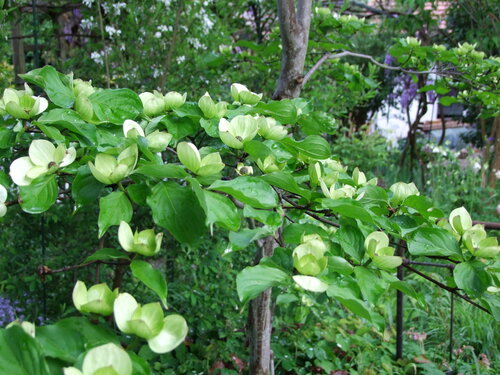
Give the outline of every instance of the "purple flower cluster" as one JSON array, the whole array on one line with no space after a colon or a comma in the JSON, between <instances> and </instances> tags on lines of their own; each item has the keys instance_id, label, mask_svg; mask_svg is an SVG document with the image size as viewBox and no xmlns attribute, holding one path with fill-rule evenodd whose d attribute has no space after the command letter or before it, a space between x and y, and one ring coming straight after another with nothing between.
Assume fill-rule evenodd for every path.
<instances>
[{"instance_id":1,"label":"purple flower cluster","mask_svg":"<svg viewBox=\"0 0 500 375\"><path fill-rule=\"evenodd\" d=\"M18 318L22 320L24 319L24 315L21 314L23 310L19 305L19 301L15 300L13 301L7 298L0 296L0 327L3 327Z\"/></svg>"},{"instance_id":2,"label":"purple flower cluster","mask_svg":"<svg viewBox=\"0 0 500 375\"><path fill-rule=\"evenodd\" d=\"M67 18L63 28L63 34L65 34L64 38L70 45L73 41L73 34L75 34L78 29L78 28L83 17L80 10L77 8L72 11L72 17Z\"/></svg>"},{"instance_id":3,"label":"purple flower cluster","mask_svg":"<svg viewBox=\"0 0 500 375\"><path fill-rule=\"evenodd\" d=\"M408 108L408 107L412 101L416 98L418 89L418 85L412 80L411 76L407 75L405 77L404 75L402 82L403 88L400 99L400 103L402 108L404 109Z\"/></svg>"}]
</instances>

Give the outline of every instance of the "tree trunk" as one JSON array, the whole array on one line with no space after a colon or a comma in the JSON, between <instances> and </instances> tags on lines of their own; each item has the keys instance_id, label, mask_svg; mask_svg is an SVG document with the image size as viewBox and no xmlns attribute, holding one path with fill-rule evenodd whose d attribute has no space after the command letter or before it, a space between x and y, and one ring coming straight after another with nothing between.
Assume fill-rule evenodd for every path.
<instances>
[{"instance_id":1,"label":"tree trunk","mask_svg":"<svg viewBox=\"0 0 500 375\"><path fill-rule=\"evenodd\" d=\"M297 98L300 94L304 77L303 73L308 43L311 13L312 0L299 0L296 9L294 0L277 0L281 39L282 43L282 56L281 71L273 99Z\"/></svg>"},{"instance_id":2,"label":"tree trunk","mask_svg":"<svg viewBox=\"0 0 500 375\"><path fill-rule=\"evenodd\" d=\"M273 365L272 362L271 341L272 327L272 288L269 288L252 301L251 301L248 320L249 324L250 348L250 374L267 375L271 373ZM264 257L268 257L272 256L277 244L273 236L268 236L262 240L260 244L261 250L257 255L255 261L256 265Z\"/></svg>"},{"instance_id":3,"label":"tree trunk","mask_svg":"<svg viewBox=\"0 0 500 375\"><path fill-rule=\"evenodd\" d=\"M23 85L23 80L18 75L26 72L25 58L24 43L22 37L21 22L21 18L18 13L13 19L11 23L12 48L13 54L13 62L15 77L15 84L17 88Z\"/></svg>"},{"instance_id":4,"label":"tree trunk","mask_svg":"<svg viewBox=\"0 0 500 375\"><path fill-rule=\"evenodd\" d=\"M497 180L497 173L500 173L500 116L497 116L493 123L494 130L495 132L493 144L494 145L493 156L490 172L489 185L493 190L496 186Z\"/></svg>"},{"instance_id":5,"label":"tree trunk","mask_svg":"<svg viewBox=\"0 0 500 375\"><path fill-rule=\"evenodd\" d=\"M303 73L308 43L312 0L298 0L296 8L294 0L277 0L278 12L282 44L282 57L281 72L273 99L278 100L286 98L295 98L300 95L303 79ZM249 314L249 332L251 353L249 366L251 375L274 375L274 367L271 346L272 322L272 288L265 291L251 302ZM272 255L277 245L274 236L268 236L260 242L261 252L256 258L256 264L263 257Z\"/></svg>"}]
</instances>

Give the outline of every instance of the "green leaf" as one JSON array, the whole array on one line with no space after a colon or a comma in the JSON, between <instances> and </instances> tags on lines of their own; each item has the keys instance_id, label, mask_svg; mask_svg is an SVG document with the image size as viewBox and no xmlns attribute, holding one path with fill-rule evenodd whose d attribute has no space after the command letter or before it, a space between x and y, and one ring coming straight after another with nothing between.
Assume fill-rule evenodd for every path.
<instances>
[{"instance_id":1,"label":"green leaf","mask_svg":"<svg viewBox=\"0 0 500 375\"><path fill-rule=\"evenodd\" d=\"M5 127L0 127L0 149L6 149L11 148L15 139L15 134L12 130Z\"/></svg>"},{"instance_id":2,"label":"green leaf","mask_svg":"<svg viewBox=\"0 0 500 375\"><path fill-rule=\"evenodd\" d=\"M279 188L299 195L310 201L311 195L311 191L300 187L297 183L293 177L291 173L281 171L267 174L260 177L261 178L268 183Z\"/></svg>"},{"instance_id":3,"label":"green leaf","mask_svg":"<svg viewBox=\"0 0 500 375\"><path fill-rule=\"evenodd\" d=\"M16 325L8 329L4 329L0 330L0 374L25 375L49 375L50 373L46 362L43 355L42 349L37 341L25 332L21 327Z\"/></svg>"},{"instance_id":4,"label":"green leaf","mask_svg":"<svg viewBox=\"0 0 500 375\"><path fill-rule=\"evenodd\" d=\"M252 141L245 142L244 145L244 149L255 161L259 159L264 160L268 155L272 154L272 150L262 142L255 140L250 140Z\"/></svg>"},{"instance_id":5,"label":"green leaf","mask_svg":"<svg viewBox=\"0 0 500 375\"><path fill-rule=\"evenodd\" d=\"M365 299L374 304L376 304L380 296L385 290L385 283L380 277L376 275L374 271L363 267L355 267L354 270L355 275L362 293Z\"/></svg>"},{"instance_id":6,"label":"green leaf","mask_svg":"<svg viewBox=\"0 0 500 375\"><path fill-rule=\"evenodd\" d=\"M189 175L182 166L175 164L163 164L161 165L152 164L148 165L143 165L137 168L134 172L134 174L141 174L149 177L160 178L184 178Z\"/></svg>"},{"instance_id":7,"label":"green leaf","mask_svg":"<svg viewBox=\"0 0 500 375\"><path fill-rule=\"evenodd\" d=\"M339 126L335 118L331 116L324 112L314 112L304 115L299 118L298 123L300 126L300 130L307 135L319 135L323 133L330 134L334 134L337 130Z\"/></svg>"},{"instance_id":8,"label":"green leaf","mask_svg":"<svg viewBox=\"0 0 500 375\"><path fill-rule=\"evenodd\" d=\"M308 223L300 224L296 223L292 223L285 227L283 232L283 236L285 243L290 244L297 244L301 243L303 235L317 234L326 240L329 236L328 233L322 228L317 225L312 224Z\"/></svg>"},{"instance_id":9,"label":"green leaf","mask_svg":"<svg viewBox=\"0 0 500 375\"><path fill-rule=\"evenodd\" d=\"M211 137L215 138L219 138L219 134L218 127L219 119L215 118L209 120L202 118L200 120L200 124L203 129L205 129L206 133Z\"/></svg>"},{"instance_id":10,"label":"green leaf","mask_svg":"<svg viewBox=\"0 0 500 375\"><path fill-rule=\"evenodd\" d=\"M116 191L100 199L99 204L99 216L98 220L99 234L99 238L102 237L109 227L115 225L119 225L121 220L128 222L131 220L133 211L131 203L123 191Z\"/></svg>"},{"instance_id":11,"label":"green leaf","mask_svg":"<svg viewBox=\"0 0 500 375\"><path fill-rule=\"evenodd\" d=\"M65 143L65 138L57 128L50 126L43 125L39 122L37 125L47 137L59 142Z\"/></svg>"},{"instance_id":12,"label":"green leaf","mask_svg":"<svg viewBox=\"0 0 500 375\"><path fill-rule=\"evenodd\" d=\"M62 109L54 109L43 113L38 120L33 123L36 125L48 125L57 127L62 130L66 129L74 133L83 137L84 138L79 138L83 145L88 146L92 146L97 143L96 126L88 123L83 120L77 112L69 109Z\"/></svg>"},{"instance_id":13,"label":"green leaf","mask_svg":"<svg viewBox=\"0 0 500 375\"><path fill-rule=\"evenodd\" d=\"M259 102L253 109L252 113L257 113L265 116L269 116L274 118L283 124L293 124L297 121L298 115L297 108L293 101L289 99L285 99L278 101L271 101L267 103Z\"/></svg>"},{"instance_id":14,"label":"green leaf","mask_svg":"<svg viewBox=\"0 0 500 375\"><path fill-rule=\"evenodd\" d=\"M56 201L58 194L58 188L55 176L53 175L45 175L33 180L29 186L20 186L21 208L26 212L33 214L38 214L47 211Z\"/></svg>"},{"instance_id":15,"label":"green leaf","mask_svg":"<svg viewBox=\"0 0 500 375\"><path fill-rule=\"evenodd\" d=\"M243 303L256 297L262 292L268 288L275 286L284 284L290 280L290 276L281 270L276 268L262 265L258 265L253 267L247 267L238 274L236 280L238 296Z\"/></svg>"},{"instance_id":16,"label":"green leaf","mask_svg":"<svg viewBox=\"0 0 500 375\"><path fill-rule=\"evenodd\" d=\"M348 275L352 273L354 269L354 267L345 259L341 257L337 256L331 256L330 258L329 256L328 267L329 271L336 272L343 275Z\"/></svg>"},{"instance_id":17,"label":"green leaf","mask_svg":"<svg viewBox=\"0 0 500 375\"><path fill-rule=\"evenodd\" d=\"M66 362L73 363L77 360L78 356L85 351L84 339L80 332L61 325L58 323L55 324L36 328L36 337L42 346L46 356L59 359Z\"/></svg>"},{"instance_id":18,"label":"green leaf","mask_svg":"<svg viewBox=\"0 0 500 375\"><path fill-rule=\"evenodd\" d=\"M76 203L84 205L90 204L96 201L98 197L104 186L103 184L95 179L91 173L89 168L86 164L85 166L80 167L71 186L72 190L72 196Z\"/></svg>"},{"instance_id":19,"label":"green leaf","mask_svg":"<svg viewBox=\"0 0 500 375\"><path fill-rule=\"evenodd\" d=\"M243 203L248 204L256 208L275 208L278 204L278 197L276 193L269 184L257 177L252 177L242 176L228 181L218 180L211 185L209 189L221 191L231 195Z\"/></svg>"},{"instance_id":20,"label":"green leaf","mask_svg":"<svg viewBox=\"0 0 500 375\"><path fill-rule=\"evenodd\" d=\"M364 237L361 231L357 227L349 225L343 225L334 233L334 238L339 244L345 253L349 255L359 262L363 259L365 253L364 244Z\"/></svg>"},{"instance_id":21,"label":"green leaf","mask_svg":"<svg viewBox=\"0 0 500 375\"><path fill-rule=\"evenodd\" d=\"M105 122L109 122L118 125L122 125L125 120L130 119L134 119L142 113L143 109L142 103L138 95L133 91L129 89L106 89L95 92L89 96L89 99L92 104L93 109L98 119Z\"/></svg>"},{"instance_id":22,"label":"green leaf","mask_svg":"<svg viewBox=\"0 0 500 375\"><path fill-rule=\"evenodd\" d=\"M444 106L449 106L453 104L458 102L458 99L455 97L447 96L443 96L439 98L439 102Z\"/></svg>"},{"instance_id":23,"label":"green leaf","mask_svg":"<svg viewBox=\"0 0 500 375\"><path fill-rule=\"evenodd\" d=\"M96 251L91 255L85 259L83 263L86 263L96 261L106 261L120 259L129 259L128 255L124 253L124 252L114 248L103 248Z\"/></svg>"},{"instance_id":24,"label":"green leaf","mask_svg":"<svg viewBox=\"0 0 500 375\"><path fill-rule=\"evenodd\" d=\"M118 345L120 344L120 340L112 330L108 327L94 324L90 322L84 317L72 317L60 320L57 325L62 328L67 328L68 330L78 332L83 335L87 347L89 348L109 343L114 343Z\"/></svg>"},{"instance_id":25,"label":"green leaf","mask_svg":"<svg viewBox=\"0 0 500 375\"><path fill-rule=\"evenodd\" d=\"M47 65L42 68L36 69L24 74L20 74L21 78L28 82L38 86L44 90L51 101L56 105L60 107L69 108L73 106L75 98L72 88L70 86L70 82L68 77L56 71L54 67Z\"/></svg>"},{"instance_id":26,"label":"green leaf","mask_svg":"<svg viewBox=\"0 0 500 375\"><path fill-rule=\"evenodd\" d=\"M349 288L339 286L335 284L331 284L327 291L327 295L336 299L343 305L348 309L357 315L371 322L372 318L369 309L363 301L355 297L355 296Z\"/></svg>"},{"instance_id":27,"label":"green leaf","mask_svg":"<svg viewBox=\"0 0 500 375\"><path fill-rule=\"evenodd\" d=\"M252 218L262 223L267 225L276 227L281 226L282 220L280 216L277 212L269 210L259 210L247 205L245 205L243 210L243 214L245 217Z\"/></svg>"},{"instance_id":28,"label":"green leaf","mask_svg":"<svg viewBox=\"0 0 500 375\"><path fill-rule=\"evenodd\" d=\"M167 284L165 279L160 271L156 269L149 263L145 261L139 260L134 260L130 265L131 270L133 275L141 281L149 288L157 294L165 308L168 308L166 299L167 297Z\"/></svg>"},{"instance_id":29,"label":"green leaf","mask_svg":"<svg viewBox=\"0 0 500 375\"><path fill-rule=\"evenodd\" d=\"M207 219L207 224L215 223L223 228L235 231L239 229L241 222L241 217L234 203L228 198L222 195L201 189L200 185L196 180L192 179L190 182L201 206L205 212Z\"/></svg>"},{"instance_id":30,"label":"green leaf","mask_svg":"<svg viewBox=\"0 0 500 375\"><path fill-rule=\"evenodd\" d=\"M456 265L453 272L454 279L458 287L466 292L470 297L480 297L491 284L491 277L485 269L485 264L477 260L472 260L472 261L461 263Z\"/></svg>"},{"instance_id":31,"label":"green leaf","mask_svg":"<svg viewBox=\"0 0 500 375\"><path fill-rule=\"evenodd\" d=\"M326 140L322 136L312 135L307 137L301 141L296 141L291 138L285 138L279 142L284 145L288 151L294 154L304 156L316 160L328 159L331 155L331 151L330 146Z\"/></svg>"},{"instance_id":32,"label":"green leaf","mask_svg":"<svg viewBox=\"0 0 500 375\"><path fill-rule=\"evenodd\" d=\"M438 218L444 216L444 213L439 209L435 207L431 199L425 196L418 196L414 195L407 198L402 204L403 205L414 209L418 212L425 218L434 217Z\"/></svg>"},{"instance_id":33,"label":"green leaf","mask_svg":"<svg viewBox=\"0 0 500 375\"><path fill-rule=\"evenodd\" d=\"M178 140L185 137L190 135L194 135L198 130L201 127L196 123L189 117L177 117L169 116L163 118L161 122L166 125L168 132L173 135L174 138Z\"/></svg>"},{"instance_id":34,"label":"green leaf","mask_svg":"<svg viewBox=\"0 0 500 375\"><path fill-rule=\"evenodd\" d=\"M229 240L231 244L231 248L234 250L240 250L245 248L252 242L256 240L270 235L274 233L274 229L266 226L253 229L246 228L242 229L237 232L229 232Z\"/></svg>"},{"instance_id":35,"label":"green leaf","mask_svg":"<svg viewBox=\"0 0 500 375\"><path fill-rule=\"evenodd\" d=\"M373 223L373 219L370 212L366 209L358 202L352 199L348 198L340 198L335 200L331 199L322 199L321 202L323 207L331 210L334 212L349 218L358 219L364 222Z\"/></svg>"},{"instance_id":36,"label":"green leaf","mask_svg":"<svg viewBox=\"0 0 500 375\"><path fill-rule=\"evenodd\" d=\"M151 370L149 365L147 361L146 360L135 353L130 351L127 352L132 362L133 370L132 375L152 375Z\"/></svg>"},{"instance_id":37,"label":"green leaf","mask_svg":"<svg viewBox=\"0 0 500 375\"><path fill-rule=\"evenodd\" d=\"M447 230L440 228L419 228L411 234L408 240L408 250L413 255L436 256L460 256L461 252L457 241Z\"/></svg>"},{"instance_id":38,"label":"green leaf","mask_svg":"<svg viewBox=\"0 0 500 375\"><path fill-rule=\"evenodd\" d=\"M152 208L154 222L169 231L179 242L186 243L193 245L199 242L206 230L205 221L205 214L194 193L189 187L182 187L174 182L170 181L158 183L152 190L152 194L147 199L147 203Z\"/></svg>"}]
</instances>

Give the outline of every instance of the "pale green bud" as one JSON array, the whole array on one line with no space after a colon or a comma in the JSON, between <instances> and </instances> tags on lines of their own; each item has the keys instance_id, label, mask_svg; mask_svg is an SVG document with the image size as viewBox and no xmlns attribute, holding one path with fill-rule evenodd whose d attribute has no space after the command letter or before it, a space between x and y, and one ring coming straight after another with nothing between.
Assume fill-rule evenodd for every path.
<instances>
[{"instance_id":1,"label":"pale green bud","mask_svg":"<svg viewBox=\"0 0 500 375\"><path fill-rule=\"evenodd\" d=\"M90 81L84 81L80 79L74 79L73 82L73 90L75 97L81 96L85 97L89 96L95 92L95 88L92 86L92 82Z\"/></svg>"},{"instance_id":2,"label":"pale green bud","mask_svg":"<svg viewBox=\"0 0 500 375\"><path fill-rule=\"evenodd\" d=\"M163 318L163 314L159 304L155 303L142 306L138 304L134 297L127 293L122 293L116 299L114 305L114 313L115 321L118 327L122 332L130 334L135 334L148 340L148 344L152 351L162 354L171 351L183 342L188 332L188 328L185 320L182 316L174 314Z\"/></svg>"},{"instance_id":3,"label":"pale green bud","mask_svg":"<svg viewBox=\"0 0 500 375\"><path fill-rule=\"evenodd\" d=\"M368 255L372 260L377 267L383 269L392 269L398 267L402 264L402 258L398 256L394 256L395 249L389 246L389 238L384 232L376 231L368 235L365 240L364 245Z\"/></svg>"},{"instance_id":4,"label":"pale green bud","mask_svg":"<svg viewBox=\"0 0 500 375\"><path fill-rule=\"evenodd\" d=\"M257 159L256 163L260 170L265 173L271 173L279 171L283 169L284 165L283 163L278 163L274 155L270 154L264 160L258 159Z\"/></svg>"},{"instance_id":5,"label":"pale green bud","mask_svg":"<svg viewBox=\"0 0 500 375\"><path fill-rule=\"evenodd\" d=\"M64 375L132 375L133 369L132 362L129 356L125 350L113 343L110 343L90 349L85 356L82 367L82 372L73 367L67 368L64 369Z\"/></svg>"},{"instance_id":6,"label":"pale green bud","mask_svg":"<svg viewBox=\"0 0 500 375\"><path fill-rule=\"evenodd\" d=\"M5 89L4 94L2 99L5 112L16 118L23 119L29 119L45 111L48 107L48 101L42 97L32 96L32 91L30 88L27 92L10 89Z\"/></svg>"},{"instance_id":7,"label":"pale green bud","mask_svg":"<svg viewBox=\"0 0 500 375\"><path fill-rule=\"evenodd\" d=\"M242 163L238 163L237 166L236 170L237 174L241 176L252 175L253 173L253 167L251 166L246 166Z\"/></svg>"},{"instance_id":8,"label":"pale green bud","mask_svg":"<svg viewBox=\"0 0 500 375\"><path fill-rule=\"evenodd\" d=\"M170 142L173 136L169 133L156 130L156 131L147 135L146 138L148 142L148 147L151 151L156 152L160 152L164 151Z\"/></svg>"},{"instance_id":9,"label":"pale green bud","mask_svg":"<svg viewBox=\"0 0 500 375\"><path fill-rule=\"evenodd\" d=\"M219 135L223 143L230 147L237 149L243 149L244 143L253 139L256 135L258 131L258 124L254 117L247 115L240 115L233 118L230 122L223 118L220 119L219 126Z\"/></svg>"},{"instance_id":10,"label":"pale green bud","mask_svg":"<svg viewBox=\"0 0 500 375\"><path fill-rule=\"evenodd\" d=\"M138 157L138 149L136 144L133 144L120 153L117 158L111 155L100 153L96 155L95 161L95 165L91 162L88 163L91 172L96 179L104 184L109 185L119 182L132 173L136 165Z\"/></svg>"},{"instance_id":11,"label":"pale green bud","mask_svg":"<svg viewBox=\"0 0 500 375\"><path fill-rule=\"evenodd\" d=\"M474 255L479 257L486 258L496 258L500 252L500 246L498 245L498 241L496 237L487 237L479 242L478 247L478 249L476 250Z\"/></svg>"},{"instance_id":12,"label":"pale green bud","mask_svg":"<svg viewBox=\"0 0 500 375\"><path fill-rule=\"evenodd\" d=\"M476 224L470 228L465 231L462 236L463 242L467 249L473 254L478 250L480 241L486 238L487 234L482 225Z\"/></svg>"},{"instance_id":13,"label":"pale green bud","mask_svg":"<svg viewBox=\"0 0 500 375\"><path fill-rule=\"evenodd\" d=\"M380 250L389 247L389 239L386 233L379 231L375 231L367 236L364 242L364 246L369 256L372 257L376 255Z\"/></svg>"},{"instance_id":14,"label":"pale green bud","mask_svg":"<svg viewBox=\"0 0 500 375\"><path fill-rule=\"evenodd\" d=\"M148 92L141 93L139 96L143 105L144 110L144 114L150 117L154 117L159 115L166 110L166 101L162 94L156 91L154 93Z\"/></svg>"},{"instance_id":15,"label":"pale green bud","mask_svg":"<svg viewBox=\"0 0 500 375\"><path fill-rule=\"evenodd\" d=\"M262 98L263 93L257 94L249 90L246 86L237 83L231 84L231 94L234 100L234 101L238 102L242 104L254 105L258 103Z\"/></svg>"},{"instance_id":16,"label":"pale green bud","mask_svg":"<svg viewBox=\"0 0 500 375\"><path fill-rule=\"evenodd\" d=\"M105 283L98 284L93 286L87 290L85 283L81 281L77 281L73 290L72 296L75 307L80 311L86 313L94 313L106 316L113 313L113 304L118 294L118 289L114 289L113 293Z\"/></svg>"},{"instance_id":17,"label":"pale green bud","mask_svg":"<svg viewBox=\"0 0 500 375\"><path fill-rule=\"evenodd\" d=\"M367 182L365 174L359 170L360 169L356 167L353 172L352 174L352 178L356 186L364 185Z\"/></svg>"},{"instance_id":18,"label":"pale green bud","mask_svg":"<svg viewBox=\"0 0 500 375\"><path fill-rule=\"evenodd\" d=\"M47 173L54 172L58 168L66 166L72 163L76 157L76 150L71 146L68 150L63 143L56 147L50 142L46 140L33 140L28 150L29 156L16 159L10 166L10 175L12 179L17 185L22 186L30 185L32 180Z\"/></svg>"},{"instance_id":19,"label":"pale green bud","mask_svg":"<svg viewBox=\"0 0 500 375\"><path fill-rule=\"evenodd\" d=\"M318 162L314 162L316 163L309 164L308 168L310 185L314 188L319 184L319 181L322 177L322 171L321 164Z\"/></svg>"},{"instance_id":20,"label":"pale green bud","mask_svg":"<svg viewBox=\"0 0 500 375\"><path fill-rule=\"evenodd\" d=\"M75 102L75 109L85 121L90 122L94 121L94 112L92 104L88 98L89 97L81 95L76 97Z\"/></svg>"},{"instance_id":21,"label":"pale green bud","mask_svg":"<svg viewBox=\"0 0 500 375\"><path fill-rule=\"evenodd\" d=\"M328 250L326 246L319 236L313 234L313 237L308 236L304 236L304 240L302 244L296 247L293 252L293 263L295 268L302 274L314 276L320 274L327 267L328 258L323 254Z\"/></svg>"},{"instance_id":22,"label":"pale green bud","mask_svg":"<svg viewBox=\"0 0 500 375\"><path fill-rule=\"evenodd\" d=\"M407 36L406 41L407 46L415 48L415 47L419 47L421 44L421 43L417 38L413 37L408 37Z\"/></svg>"},{"instance_id":23,"label":"pale green bud","mask_svg":"<svg viewBox=\"0 0 500 375\"><path fill-rule=\"evenodd\" d=\"M259 128L258 132L263 138L273 140L281 140L287 136L287 129L283 126L278 123L275 119L271 118L263 117L259 117L257 120Z\"/></svg>"},{"instance_id":24,"label":"pale green bud","mask_svg":"<svg viewBox=\"0 0 500 375\"><path fill-rule=\"evenodd\" d=\"M316 9L315 7L316 13L317 15L322 18L328 18L332 16L331 10L329 8L323 7L317 7Z\"/></svg>"},{"instance_id":25,"label":"pale green bud","mask_svg":"<svg viewBox=\"0 0 500 375\"><path fill-rule=\"evenodd\" d=\"M463 235L464 232L472 227L472 220L467 210L463 207L459 207L461 208L454 209L450 214L449 218L449 222L454 231L461 235Z\"/></svg>"},{"instance_id":26,"label":"pale green bud","mask_svg":"<svg viewBox=\"0 0 500 375\"><path fill-rule=\"evenodd\" d=\"M198 105L206 118L212 118L216 116L217 112L216 106L214 102L210 96L208 92L207 92L198 100Z\"/></svg>"},{"instance_id":27,"label":"pale green bud","mask_svg":"<svg viewBox=\"0 0 500 375\"><path fill-rule=\"evenodd\" d=\"M177 154L181 163L194 173L203 176L213 175L219 173L225 166L221 159L219 152L208 154L202 160L198 150L194 144L185 142L180 142L177 147Z\"/></svg>"},{"instance_id":28,"label":"pale green bud","mask_svg":"<svg viewBox=\"0 0 500 375\"><path fill-rule=\"evenodd\" d=\"M180 107L185 103L186 99L187 93L181 94L177 92L169 92L164 96L165 100L165 105L167 110L175 109Z\"/></svg>"},{"instance_id":29,"label":"pale green bud","mask_svg":"<svg viewBox=\"0 0 500 375\"><path fill-rule=\"evenodd\" d=\"M419 191L413 182L408 184L403 182L397 182L390 187L390 191L394 194L390 200L393 205L397 205L401 204L404 200L410 196L416 195L416 196L420 195Z\"/></svg>"},{"instance_id":30,"label":"pale green bud","mask_svg":"<svg viewBox=\"0 0 500 375\"><path fill-rule=\"evenodd\" d=\"M123 126L123 132L125 137L135 139L139 136L145 137L145 134L143 129L140 124L132 120L128 119L124 121Z\"/></svg>"},{"instance_id":31,"label":"pale green bud","mask_svg":"<svg viewBox=\"0 0 500 375\"><path fill-rule=\"evenodd\" d=\"M157 254L160 250L163 234L161 233L155 234L153 229L147 229L133 234L132 230L127 222L121 220L118 232L118 239L120 244L125 251L136 253L146 256L151 256Z\"/></svg>"}]
</instances>

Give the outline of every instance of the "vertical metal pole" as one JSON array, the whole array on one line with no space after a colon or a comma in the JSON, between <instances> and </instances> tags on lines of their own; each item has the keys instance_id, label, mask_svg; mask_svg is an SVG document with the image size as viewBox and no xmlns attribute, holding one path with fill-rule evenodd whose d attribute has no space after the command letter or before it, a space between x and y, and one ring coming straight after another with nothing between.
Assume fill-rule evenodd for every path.
<instances>
[{"instance_id":1,"label":"vertical metal pole","mask_svg":"<svg viewBox=\"0 0 500 375\"><path fill-rule=\"evenodd\" d=\"M404 327L403 323L404 307L403 300L404 296L402 292L398 290L397 292L396 319L396 352L395 359L397 360L403 358L403 333ZM397 268L397 278L402 281L404 280L404 269L402 265ZM398 255L402 257L404 256L404 248L400 242L400 246L398 246Z\"/></svg>"},{"instance_id":2,"label":"vertical metal pole","mask_svg":"<svg viewBox=\"0 0 500 375\"><path fill-rule=\"evenodd\" d=\"M454 325L454 294L450 292L450 306L451 304L450 311L450 321L449 336L450 334L449 343L449 360L450 366L453 359L453 345Z\"/></svg>"},{"instance_id":3,"label":"vertical metal pole","mask_svg":"<svg viewBox=\"0 0 500 375\"><path fill-rule=\"evenodd\" d=\"M45 225L45 216L43 213L41 216L40 231L41 229L41 241L42 261L42 265L45 266L46 258L46 248ZM42 310L43 316L46 320L47 316L47 297L46 292L45 277L43 277L42 280Z\"/></svg>"}]
</instances>

